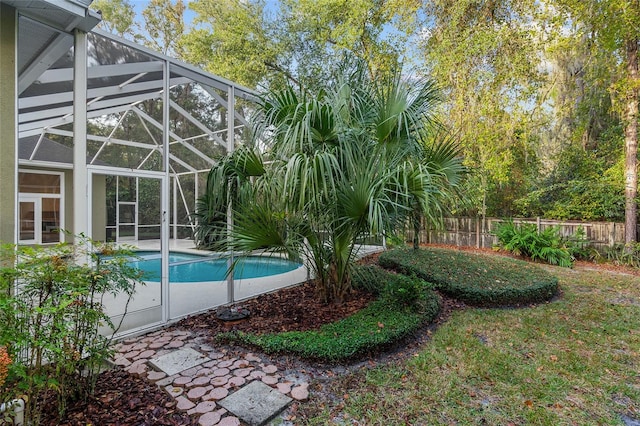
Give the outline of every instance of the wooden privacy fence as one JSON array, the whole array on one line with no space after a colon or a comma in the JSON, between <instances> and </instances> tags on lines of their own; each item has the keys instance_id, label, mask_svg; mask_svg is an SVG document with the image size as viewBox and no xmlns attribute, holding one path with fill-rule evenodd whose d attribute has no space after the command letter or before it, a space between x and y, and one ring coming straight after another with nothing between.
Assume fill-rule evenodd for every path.
<instances>
[{"instance_id":1,"label":"wooden privacy fence","mask_svg":"<svg viewBox=\"0 0 640 426\"><path fill-rule=\"evenodd\" d=\"M420 233L420 243L428 243L445 244L459 246L481 247L490 248L498 244L497 238L493 233L500 223L507 221L507 219L490 218L472 217L462 217L460 218L444 218L444 229L423 229ZM594 248L600 251L618 244L624 244L624 223L614 222L594 222L549 220L538 218L516 218L512 219L515 224L526 223L535 224L540 231L556 225L563 236L572 236L581 226L584 230L586 237ZM407 232L407 240L411 241L413 237L413 230Z\"/></svg>"}]
</instances>

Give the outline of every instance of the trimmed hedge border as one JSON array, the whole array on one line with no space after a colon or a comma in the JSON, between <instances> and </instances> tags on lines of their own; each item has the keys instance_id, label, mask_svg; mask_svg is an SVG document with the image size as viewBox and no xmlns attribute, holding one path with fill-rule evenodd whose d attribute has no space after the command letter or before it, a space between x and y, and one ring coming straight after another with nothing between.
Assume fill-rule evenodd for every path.
<instances>
[{"instance_id":1,"label":"trimmed hedge border","mask_svg":"<svg viewBox=\"0 0 640 426\"><path fill-rule=\"evenodd\" d=\"M297 331L259 335L242 332L222 333L215 337L219 341L245 344L256 347L268 354L279 354L284 353L296 355L305 358L328 362L347 361L385 348L416 331L421 326L432 322L439 313L441 306L441 299L434 291L429 289L429 285L418 278L410 278L390 272L378 267L366 266L366 275L368 280L373 280L372 286L380 288L380 297L358 312L340 321L322 326L319 330L309 331ZM402 304L388 288L397 289L399 284L408 280L420 285L420 293L417 300L410 305ZM355 274L356 285L361 284L361 275Z\"/></svg>"},{"instance_id":2,"label":"trimmed hedge border","mask_svg":"<svg viewBox=\"0 0 640 426\"><path fill-rule=\"evenodd\" d=\"M474 254L436 248L413 250L406 247L385 252L380 255L379 263L382 267L395 270L404 274L413 274L435 284L436 288L449 296L471 305L493 307L500 307L543 302L551 299L558 293L558 278L536 266L523 261L497 256Z\"/></svg>"}]
</instances>

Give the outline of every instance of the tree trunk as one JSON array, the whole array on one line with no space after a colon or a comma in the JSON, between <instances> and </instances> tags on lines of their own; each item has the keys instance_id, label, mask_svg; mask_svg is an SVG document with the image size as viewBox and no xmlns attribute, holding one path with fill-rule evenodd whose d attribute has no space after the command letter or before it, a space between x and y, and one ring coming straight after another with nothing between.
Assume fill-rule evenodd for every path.
<instances>
[{"instance_id":1,"label":"tree trunk","mask_svg":"<svg viewBox=\"0 0 640 426\"><path fill-rule=\"evenodd\" d=\"M638 136L638 89L637 85L638 79L638 39L634 37L626 42L625 48L626 52L628 84L630 85L626 99L625 114L625 202L625 242L629 251L631 249L630 244L636 243L637 211L636 197L637 193L637 158Z\"/></svg>"},{"instance_id":2,"label":"tree trunk","mask_svg":"<svg viewBox=\"0 0 640 426\"><path fill-rule=\"evenodd\" d=\"M414 233L413 236L413 249L418 251L420 243L421 219L421 216L418 210L414 209L412 220Z\"/></svg>"}]
</instances>

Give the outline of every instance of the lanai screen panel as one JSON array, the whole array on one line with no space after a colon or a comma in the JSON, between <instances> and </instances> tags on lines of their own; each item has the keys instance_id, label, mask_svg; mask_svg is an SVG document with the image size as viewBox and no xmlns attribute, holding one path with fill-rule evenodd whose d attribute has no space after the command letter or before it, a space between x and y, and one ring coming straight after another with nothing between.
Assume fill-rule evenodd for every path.
<instances>
[{"instance_id":1,"label":"lanai screen panel","mask_svg":"<svg viewBox=\"0 0 640 426\"><path fill-rule=\"evenodd\" d=\"M87 142L88 160L90 164L103 164L113 167L135 170L163 171L162 151L163 117L163 61L132 47L98 34L92 33L88 35L88 85L87 97L88 117Z\"/></svg>"},{"instance_id":2,"label":"lanai screen panel","mask_svg":"<svg viewBox=\"0 0 640 426\"><path fill-rule=\"evenodd\" d=\"M227 152L228 113L226 108L228 95L228 90L224 91L196 81L192 80L187 83L172 86L170 90L170 154L169 163L170 171L173 176L170 202L171 206L171 238L191 238L195 230L196 219L194 215L196 208L197 198L203 194L196 191L197 179L207 174L211 167L217 163ZM180 75L172 72L172 79Z\"/></svg>"},{"instance_id":3,"label":"lanai screen panel","mask_svg":"<svg viewBox=\"0 0 640 426\"><path fill-rule=\"evenodd\" d=\"M70 164L72 160L72 149L73 144L70 131L73 123L73 74L72 70L74 58L73 49L74 40L72 35L54 29L21 15L18 22L18 103L19 121L18 125L19 145L19 157L21 161L29 161L35 163L49 163ZM64 131L66 135L46 135L48 128L56 128Z\"/></svg>"}]
</instances>

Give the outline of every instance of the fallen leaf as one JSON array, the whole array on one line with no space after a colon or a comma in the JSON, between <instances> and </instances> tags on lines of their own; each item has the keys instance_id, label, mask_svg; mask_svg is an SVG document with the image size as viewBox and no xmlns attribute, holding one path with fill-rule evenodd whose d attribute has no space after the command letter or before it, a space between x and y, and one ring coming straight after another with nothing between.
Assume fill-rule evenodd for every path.
<instances>
[{"instance_id":1,"label":"fallen leaf","mask_svg":"<svg viewBox=\"0 0 640 426\"><path fill-rule=\"evenodd\" d=\"M530 400L525 400L524 402L525 406L529 407L530 408L534 407L533 406L533 402Z\"/></svg>"}]
</instances>

